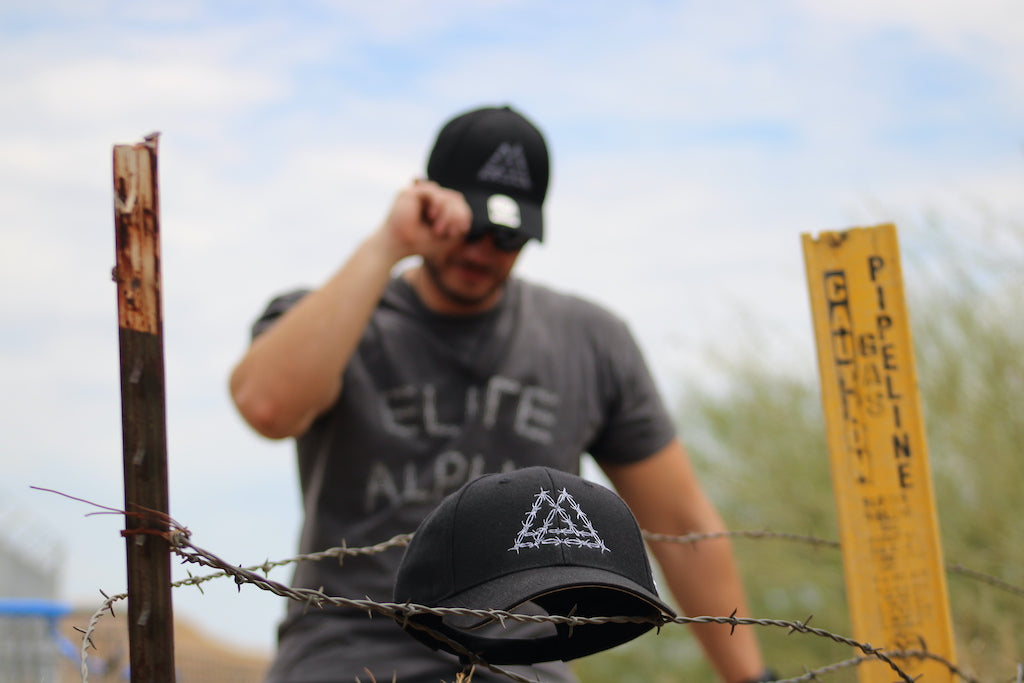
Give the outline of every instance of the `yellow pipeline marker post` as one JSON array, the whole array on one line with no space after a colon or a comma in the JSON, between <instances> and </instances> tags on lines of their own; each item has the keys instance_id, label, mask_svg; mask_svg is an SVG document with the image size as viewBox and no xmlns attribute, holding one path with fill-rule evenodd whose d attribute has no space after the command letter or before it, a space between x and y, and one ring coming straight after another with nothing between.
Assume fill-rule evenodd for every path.
<instances>
[{"instance_id":1,"label":"yellow pipeline marker post","mask_svg":"<svg viewBox=\"0 0 1024 683\"><path fill-rule=\"evenodd\" d=\"M834 492L837 504L846 587L855 640L888 650L923 648L953 663L954 645L939 532L904 293L896 228L892 225L821 233L816 240L804 233L802 240L813 316ZM933 660L901 659L896 663L911 676L925 674L923 681L951 681L953 677L946 665ZM863 663L859 669L859 683L891 683L894 673L883 661Z\"/></svg>"}]
</instances>

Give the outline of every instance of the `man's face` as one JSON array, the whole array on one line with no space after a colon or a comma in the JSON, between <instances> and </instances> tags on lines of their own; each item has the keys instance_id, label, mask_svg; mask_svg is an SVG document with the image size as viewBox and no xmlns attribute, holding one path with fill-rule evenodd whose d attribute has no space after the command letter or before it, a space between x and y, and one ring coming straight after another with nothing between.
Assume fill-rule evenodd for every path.
<instances>
[{"instance_id":1,"label":"man's face","mask_svg":"<svg viewBox=\"0 0 1024 683\"><path fill-rule=\"evenodd\" d=\"M497 303L500 298L503 286L522 250L504 251L496 247L493 234L487 234L473 241L463 241L423 258L423 264L429 291L421 292L426 304L440 313L465 314L485 311Z\"/></svg>"}]
</instances>

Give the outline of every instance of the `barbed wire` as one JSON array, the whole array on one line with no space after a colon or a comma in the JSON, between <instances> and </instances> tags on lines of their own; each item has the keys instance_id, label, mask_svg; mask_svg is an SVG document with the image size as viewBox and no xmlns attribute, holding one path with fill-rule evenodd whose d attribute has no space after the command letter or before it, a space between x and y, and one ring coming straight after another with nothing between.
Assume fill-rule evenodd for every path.
<instances>
[{"instance_id":1,"label":"barbed wire","mask_svg":"<svg viewBox=\"0 0 1024 683\"><path fill-rule=\"evenodd\" d=\"M393 618L404 627L419 628L442 640L474 664L486 667L507 676L512 673L494 667L479 656L432 629L412 620L416 616L426 615L442 617L453 616L496 621L503 625L507 622L560 624L570 627L616 623L647 623L660 628L668 623L687 624L717 623L731 626L748 625L774 626L827 638L860 650L870 657L882 660L905 682L913 683L914 679L904 672L885 651L843 636L808 626L809 619L803 622L738 617L734 614L727 617L704 616L696 617L655 618L618 616L586 617L555 615L526 615L505 610L433 607L411 603L380 602L369 599L353 599L326 595L322 590L289 587L261 576L252 571L231 565L215 555L191 543L187 530L170 530L167 539L175 553L185 561L217 569L231 575L239 585L247 582L278 595L305 604L308 608L330 606L352 608ZM513 680L529 681L530 679L512 675Z\"/></svg>"},{"instance_id":2,"label":"barbed wire","mask_svg":"<svg viewBox=\"0 0 1024 683\"><path fill-rule=\"evenodd\" d=\"M380 543L361 547L342 546L247 567L233 565L192 543L190 530L169 517L156 513L167 531L144 530L163 537L183 562L213 569L214 573L187 578L173 583L171 587L196 586L202 592L201 584L219 578L231 577L238 586L248 583L279 596L305 604L308 608L343 607L394 618L404 627L424 630L459 653L467 668L459 674L459 680L469 681L474 667L483 667L516 681L530 683L535 681L491 664L444 635L412 619L420 615L469 617L496 621L503 625L507 622L563 624L569 627L615 623L648 623L658 628L671 624L728 624L733 630L738 626L772 627L828 639L860 651L862 656L814 669L794 678L780 679L780 683L794 683L813 680L823 675L872 661L884 661L904 682L913 683L914 679L901 669L896 660L920 659L936 661L967 683L978 683L974 678L940 655L928 651L923 641L919 650L886 650L822 629L809 626L811 617L801 621L740 617L735 615L659 618L614 616L582 617L577 616L521 614L505 610L432 607L410 603L399 603L329 596L321 590L290 587L269 578L271 569L305 561L313 561L375 554L408 544L413 534L400 534ZM839 548L838 542L805 535L768 531L733 531L672 536L643 531L644 538L651 542L691 543L722 538L776 539L802 542L814 546ZM125 594L108 596L101 591L105 600L82 632L81 661L82 682L88 683L88 648L95 647L91 637L104 613L114 614L113 604L129 596ZM995 577L956 565L947 565L948 569L1017 595L1024 595L1024 590ZM1024 667L1019 666L1015 683L1024 683ZM128 513L97 505L108 513Z\"/></svg>"},{"instance_id":3,"label":"barbed wire","mask_svg":"<svg viewBox=\"0 0 1024 683\"><path fill-rule=\"evenodd\" d=\"M266 561L260 564L244 567L249 571L262 571L267 577L272 569L289 565L304 561L314 561L339 558L339 565L343 563L345 557L349 557L378 554L392 548L407 546L412 537L413 533L397 534L389 540L370 546L349 548L345 545L314 553L302 554L293 557L275 561ZM212 580L226 577L230 575L226 570L200 576L190 576L186 579L173 583L171 587L177 587L191 585L195 586L202 591L201 584Z\"/></svg>"},{"instance_id":4,"label":"barbed wire","mask_svg":"<svg viewBox=\"0 0 1024 683\"><path fill-rule=\"evenodd\" d=\"M1013 585L997 577L991 575L967 568L959 564L946 565L947 570L953 573L968 577L988 585L1024 598L1024 588Z\"/></svg>"},{"instance_id":5,"label":"barbed wire","mask_svg":"<svg viewBox=\"0 0 1024 683\"><path fill-rule=\"evenodd\" d=\"M822 546L836 549L840 549L840 543L834 540L822 539L814 536L766 530L730 530L715 532L692 533L683 535L670 535L650 532L642 529L642 535L647 541L656 542L668 542L680 544L689 544L707 540L740 538L755 539L774 539L794 541L813 546Z\"/></svg>"},{"instance_id":6,"label":"barbed wire","mask_svg":"<svg viewBox=\"0 0 1024 683\"><path fill-rule=\"evenodd\" d=\"M174 552L184 561L219 570L214 574L177 581L174 586L197 585L201 581L232 576L238 585L249 583L280 596L303 603L308 607L322 608L326 606L346 607L394 618L405 627L418 628L428 632L462 655L471 665L484 667L517 681L532 680L490 664L448 637L410 619L419 615L472 617L478 619L491 619L503 624L507 622L564 624L570 627L589 624L628 623L649 623L660 628L668 624L695 624L714 623L735 626L745 625L770 626L826 638L862 651L865 656L810 671L801 676L784 680L790 683L810 680L827 673L873 660L882 660L907 683L914 681L893 660L901 658L933 659L945 665L950 671L969 683L978 683L946 659L925 650L888 652L826 630L809 627L810 618L802 622L784 620L713 616L663 618L659 619L620 616L580 617L553 615L527 615L504 610L431 607L408 603L397 603L329 596L321 590L288 587L255 572L295 562L379 553L386 549L407 544L412 534L404 534L375 545L358 548L344 546L247 568L235 566L192 543L187 528L168 530L167 538ZM123 596L108 599L89 623L94 626L100 615L111 609L112 601ZM677 542L693 542L694 534L685 539L681 537L660 537L656 539ZM747 532L738 535L763 538L776 535L770 532ZM88 676L83 658L83 672Z\"/></svg>"},{"instance_id":7,"label":"barbed wire","mask_svg":"<svg viewBox=\"0 0 1024 683\"><path fill-rule=\"evenodd\" d=\"M100 592L105 599L102 605L91 617L85 630L74 626L75 630L83 634L80 647L80 670L83 683L88 682L88 648L96 649L92 640L92 636L103 614L109 611L113 618L114 612L113 606L117 601L125 599L129 597L127 593L116 594L112 596L108 596L101 590Z\"/></svg>"},{"instance_id":8,"label":"barbed wire","mask_svg":"<svg viewBox=\"0 0 1024 683\"><path fill-rule=\"evenodd\" d=\"M469 617L496 621L504 626L505 622L562 624L570 627L616 623L647 623L660 628L668 624L714 624L730 625L732 630L741 625L770 626L825 638L861 651L866 655L847 665L853 665L877 659L883 661L905 682L913 683L914 679L904 672L893 660L901 658L932 659L943 664L954 674L971 683L978 683L948 660L925 649L910 651L887 651L826 630L808 626L810 617L803 621L747 618L734 615L660 618L615 616L583 617L556 615L526 615L505 610L433 607L409 603L380 602L369 599L353 599L330 596L319 590L290 587L257 575L253 571L230 565L215 555L191 543L186 532L168 537L174 550L183 560L215 568L234 577L238 584L249 582L278 595L303 603L308 607L338 606L352 608L393 618L403 626L421 629L449 645L472 665L482 666L515 680L530 683L530 679L494 666L444 635L411 619L419 615ZM782 679L786 682L811 679L825 672L820 668L795 679ZM371 553L380 551L379 545L367 547ZM344 548L346 554L356 554L358 549Z\"/></svg>"},{"instance_id":9,"label":"barbed wire","mask_svg":"<svg viewBox=\"0 0 1024 683\"><path fill-rule=\"evenodd\" d=\"M838 541L807 535L766 530L733 530L672 535L656 533L642 530L643 537L650 542L666 542L680 544L694 544L701 541L733 538L760 540L769 539L797 542L814 547L823 547L839 550L841 545ZM342 562L345 557L376 554L395 547L404 547L412 538L412 533L404 533L372 546L358 547L338 546L314 553L302 554L283 559L245 567L251 570L260 570L268 575L271 569L307 561L339 558ZM1024 589L992 575L968 568L958 563L948 563L944 566L948 572L969 578L1024 598ZM207 575L191 577L172 585L196 585L226 576L225 571Z\"/></svg>"}]
</instances>

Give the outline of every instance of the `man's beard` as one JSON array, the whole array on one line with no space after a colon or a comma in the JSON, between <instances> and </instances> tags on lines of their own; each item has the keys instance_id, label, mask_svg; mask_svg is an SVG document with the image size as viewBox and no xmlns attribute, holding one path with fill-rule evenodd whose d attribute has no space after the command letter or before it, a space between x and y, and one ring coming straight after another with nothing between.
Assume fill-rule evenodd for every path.
<instances>
[{"instance_id":1,"label":"man's beard","mask_svg":"<svg viewBox=\"0 0 1024 683\"><path fill-rule=\"evenodd\" d=\"M441 270L436 263L429 259L423 258L422 263L424 270L440 293L453 303L468 307L477 306L490 298L497 291L504 286L507 276L496 280L494 285L479 295L467 295L452 289L444 283L441 274Z\"/></svg>"}]
</instances>

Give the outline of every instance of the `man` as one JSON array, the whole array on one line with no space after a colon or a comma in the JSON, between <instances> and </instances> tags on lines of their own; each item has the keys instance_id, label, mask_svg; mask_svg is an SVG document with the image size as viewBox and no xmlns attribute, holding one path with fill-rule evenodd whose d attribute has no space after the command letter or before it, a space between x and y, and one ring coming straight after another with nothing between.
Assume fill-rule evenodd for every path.
<instances>
[{"instance_id":1,"label":"man","mask_svg":"<svg viewBox=\"0 0 1024 683\"><path fill-rule=\"evenodd\" d=\"M479 109L456 116L440 132L428 162L427 177L400 190L383 222L320 288L275 299L254 327L254 341L232 374L230 388L239 412L258 433L273 439L296 437L305 514L300 551L372 544L411 530L444 496L479 474L541 464L578 474L581 453L592 454L645 530L668 534L722 531L724 525L699 485L630 331L618 318L594 304L509 277L525 242L543 237L542 207L549 180L549 156L542 133L516 110L500 107ZM343 610L311 610L292 602L280 630L280 647L269 677L273 681L451 681L458 669L457 661L418 644L389 620ZM659 543L652 549L681 610L692 615L745 614L745 600L727 540L691 546ZM297 568L293 583L335 595L390 600L399 551L352 559L303 563ZM703 624L693 629L725 683L758 680L765 668L751 629ZM560 662L534 666L527 675L546 681L572 681L568 666ZM396 264L414 255L420 262L395 275ZM475 680L494 680L489 672L477 671Z\"/></svg>"}]
</instances>

